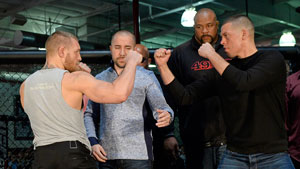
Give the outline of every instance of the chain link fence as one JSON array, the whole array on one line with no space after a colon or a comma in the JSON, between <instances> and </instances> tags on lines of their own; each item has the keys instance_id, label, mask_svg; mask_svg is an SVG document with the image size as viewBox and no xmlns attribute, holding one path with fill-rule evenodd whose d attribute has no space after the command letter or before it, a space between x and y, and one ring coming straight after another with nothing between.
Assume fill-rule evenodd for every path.
<instances>
[{"instance_id":1,"label":"chain link fence","mask_svg":"<svg viewBox=\"0 0 300 169\"><path fill-rule=\"evenodd\" d=\"M21 106L19 92L19 88L21 84L29 75L42 68L44 64L42 63L23 63L22 60L14 60L10 62L6 62L0 59L0 169L14 168L21 169L30 169L33 158L33 144L32 146L33 135L28 118ZM95 75L103 70L109 66L109 61L105 60L104 62L95 64L95 60L87 61L88 64L92 70L92 74ZM41 62L39 61L33 61L36 62Z\"/></svg>"},{"instance_id":2,"label":"chain link fence","mask_svg":"<svg viewBox=\"0 0 300 169\"><path fill-rule=\"evenodd\" d=\"M42 68L44 64L44 59L4 59L0 58L0 169L7 169L9 165L12 166L17 166L17 169L30 169L33 158L33 146L32 144L33 136L29 121L27 116L22 109L19 97L19 88L21 84L29 75ZM92 70L92 75L95 75L105 69L109 66L110 56L104 56L100 58L86 58L82 61L89 65ZM291 70L287 70L290 74L300 69L299 49L297 48L288 54L289 50L281 51L287 60L287 65L291 66ZM175 134L177 139L180 139L178 128L178 120L176 117L175 128Z\"/></svg>"}]
</instances>

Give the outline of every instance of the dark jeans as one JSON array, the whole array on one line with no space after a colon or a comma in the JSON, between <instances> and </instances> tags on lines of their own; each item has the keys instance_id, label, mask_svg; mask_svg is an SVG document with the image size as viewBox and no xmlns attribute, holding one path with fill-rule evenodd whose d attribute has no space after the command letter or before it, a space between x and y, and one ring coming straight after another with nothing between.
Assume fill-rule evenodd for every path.
<instances>
[{"instance_id":1,"label":"dark jeans","mask_svg":"<svg viewBox=\"0 0 300 169\"><path fill-rule=\"evenodd\" d=\"M50 145L42 146L37 147L35 151L34 152L34 161L32 167L34 169L96 169L96 162L90 154L90 152L86 147L86 146L78 141L65 141L67 142L63 142L55 143Z\"/></svg>"},{"instance_id":2,"label":"dark jeans","mask_svg":"<svg viewBox=\"0 0 300 169\"><path fill-rule=\"evenodd\" d=\"M222 155L226 148L226 145L218 146L204 147L203 145L199 144L199 140L197 139L188 139L190 140L185 140L184 144L184 148L186 156L186 168L189 169L217 169L219 162L221 159Z\"/></svg>"},{"instance_id":3,"label":"dark jeans","mask_svg":"<svg viewBox=\"0 0 300 169\"><path fill-rule=\"evenodd\" d=\"M203 152L204 151L202 163L202 168L205 169L217 169L218 166L220 161L221 161L222 156L226 149L226 145L222 145L224 146L214 147L212 147L204 148Z\"/></svg>"},{"instance_id":4,"label":"dark jeans","mask_svg":"<svg viewBox=\"0 0 300 169\"><path fill-rule=\"evenodd\" d=\"M218 169L294 169L294 167L291 160L289 156L286 152L270 154L266 154L262 153L248 155L246 154L242 154L226 150L223 155L222 159L220 162Z\"/></svg>"},{"instance_id":5,"label":"dark jeans","mask_svg":"<svg viewBox=\"0 0 300 169\"><path fill-rule=\"evenodd\" d=\"M124 159L120 160L109 160L104 163L100 162L99 165L99 169L152 169L152 161L150 160L133 160Z\"/></svg>"}]
</instances>

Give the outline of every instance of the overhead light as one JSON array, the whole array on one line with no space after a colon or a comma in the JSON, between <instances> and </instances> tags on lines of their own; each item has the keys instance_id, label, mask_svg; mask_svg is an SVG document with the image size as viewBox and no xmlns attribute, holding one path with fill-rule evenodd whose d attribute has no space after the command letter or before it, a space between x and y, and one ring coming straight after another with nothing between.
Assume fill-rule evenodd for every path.
<instances>
[{"instance_id":1,"label":"overhead light","mask_svg":"<svg viewBox=\"0 0 300 169\"><path fill-rule=\"evenodd\" d=\"M194 25L194 16L195 16L197 12L196 12L194 7L190 7L190 8L185 9L184 13L182 15L181 20L181 24L185 27L193 27Z\"/></svg>"},{"instance_id":2,"label":"overhead light","mask_svg":"<svg viewBox=\"0 0 300 169\"><path fill-rule=\"evenodd\" d=\"M154 64L149 64L149 66L147 67L152 68L156 68L156 65Z\"/></svg>"},{"instance_id":3,"label":"overhead light","mask_svg":"<svg viewBox=\"0 0 300 169\"><path fill-rule=\"evenodd\" d=\"M295 46L296 42L296 40L291 31L285 30L281 36L279 42L279 46Z\"/></svg>"}]
</instances>

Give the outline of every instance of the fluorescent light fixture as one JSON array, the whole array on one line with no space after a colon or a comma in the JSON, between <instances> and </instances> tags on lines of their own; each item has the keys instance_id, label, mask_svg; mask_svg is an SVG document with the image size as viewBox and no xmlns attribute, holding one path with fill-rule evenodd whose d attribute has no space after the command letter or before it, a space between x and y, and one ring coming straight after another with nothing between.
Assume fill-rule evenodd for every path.
<instances>
[{"instance_id":1,"label":"fluorescent light fixture","mask_svg":"<svg viewBox=\"0 0 300 169\"><path fill-rule=\"evenodd\" d=\"M152 68L156 68L156 65L154 64L149 64L149 66L147 67Z\"/></svg>"},{"instance_id":2,"label":"fluorescent light fixture","mask_svg":"<svg viewBox=\"0 0 300 169\"><path fill-rule=\"evenodd\" d=\"M181 24L185 27L193 27L194 25L194 16L195 16L197 12L196 12L194 7L189 7L191 8L187 8L182 15L181 20Z\"/></svg>"},{"instance_id":3,"label":"fluorescent light fixture","mask_svg":"<svg viewBox=\"0 0 300 169\"><path fill-rule=\"evenodd\" d=\"M295 46L296 42L296 40L291 31L285 30L280 38L279 42L279 46Z\"/></svg>"}]
</instances>

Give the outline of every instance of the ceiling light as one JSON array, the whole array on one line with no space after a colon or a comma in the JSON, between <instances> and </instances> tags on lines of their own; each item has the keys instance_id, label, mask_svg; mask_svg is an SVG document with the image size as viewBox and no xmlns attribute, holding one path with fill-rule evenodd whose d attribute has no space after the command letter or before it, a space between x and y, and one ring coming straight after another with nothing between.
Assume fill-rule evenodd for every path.
<instances>
[{"instance_id":1,"label":"ceiling light","mask_svg":"<svg viewBox=\"0 0 300 169\"><path fill-rule=\"evenodd\" d=\"M181 24L185 27L193 27L194 25L194 16L195 16L197 12L196 12L194 7L190 7L190 8L185 9L184 13L182 15L181 20Z\"/></svg>"},{"instance_id":2,"label":"ceiling light","mask_svg":"<svg viewBox=\"0 0 300 169\"><path fill-rule=\"evenodd\" d=\"M295 46L296 42L295 38L292 33L291 31L285 30L281 36L279 42L279 46Z\"/></svg>"}]
</instances>

